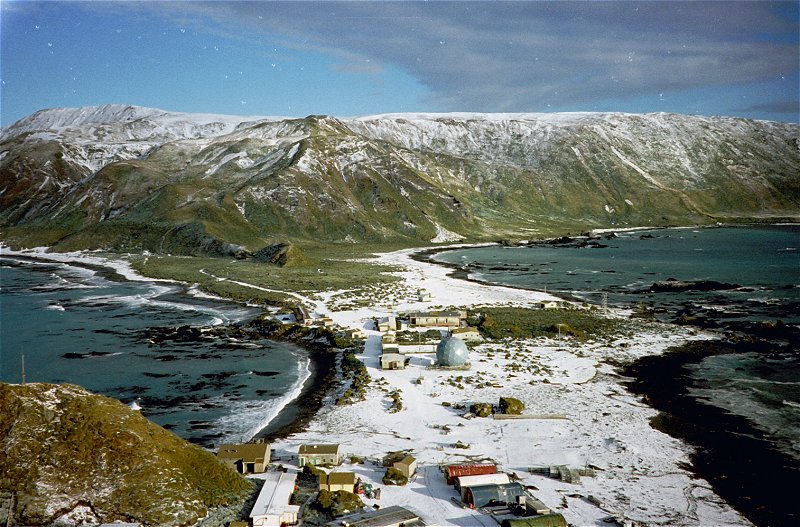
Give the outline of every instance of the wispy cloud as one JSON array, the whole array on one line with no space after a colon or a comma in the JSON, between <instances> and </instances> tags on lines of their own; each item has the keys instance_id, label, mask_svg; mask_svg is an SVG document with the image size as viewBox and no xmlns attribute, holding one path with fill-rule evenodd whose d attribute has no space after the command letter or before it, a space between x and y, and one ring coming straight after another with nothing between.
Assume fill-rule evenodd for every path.
<instances>
[{"instance_id":1,"label":"wispy cloud","mask_svg":"<svg viewBox=\"0 0 800 527\"><path fill-rule=\"evenodd\" d=\"M777 101L772 103L758 104L752 105L744 108L740 108L739 111L744 113L755 112L761 112L781 114L792 114L796 116L800 115L800 100L796 100L792 101Z\"/></svg>"},{"instance_id":2,"label":"wispy cloud","mask_svg":"<svg viewBox=\"0 0 800 527\"><path fill-rule=\"evenodd\" d=\"M738 85L796 75L798 69L797 2L701 2L520 2L183 2L127 4L138 11L151 10L201 31L218 32L234 38L256 38L260 35L281 40L289 47L326 53L334 57L335 71L373 75L389 64L413 75L430 90L430 102L441 109L495 111L545 110L549 107L588 106L597 101L701 88Z\"/></svg>"}]
</instances>

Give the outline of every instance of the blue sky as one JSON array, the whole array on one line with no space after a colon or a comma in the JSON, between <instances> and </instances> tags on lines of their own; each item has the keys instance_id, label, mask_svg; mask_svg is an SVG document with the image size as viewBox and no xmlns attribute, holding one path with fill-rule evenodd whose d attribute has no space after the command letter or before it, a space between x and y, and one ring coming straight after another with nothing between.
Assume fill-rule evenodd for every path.
<instances>
[{"instance_id":1,"label":"blue sky","mask_svg":"<svg viewBox=\"0 0 800 527\"><path fill-rule=\"evenodd\" d=\"M127 103L186 112L284 116L319 114L346 116L393 112L435 112L458 111L509 112L587 111L666 112L731 116L799 122L799 2L622 2L62 2L0 1L0 117L3 127L41 108Z\"/></svg>"}]
</instances>

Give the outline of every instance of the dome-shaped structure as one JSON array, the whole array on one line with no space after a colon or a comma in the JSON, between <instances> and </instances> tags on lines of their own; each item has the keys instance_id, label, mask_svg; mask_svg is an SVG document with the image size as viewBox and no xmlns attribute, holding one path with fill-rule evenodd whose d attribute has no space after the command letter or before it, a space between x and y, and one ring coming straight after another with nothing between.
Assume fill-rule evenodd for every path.
<instances>
[{"instance_id":1,"label":"dome-shaped structure","mask_svg":"<svg viewBox=\"0 0 800 527\"><path fill-rule=\"evenodd\" d=\"M465 343L457 337L449 336L441 340L437 347L436 354L439 366L462 366L466 364L468 356L468 349Z\"/></svg>"}]
</instances>

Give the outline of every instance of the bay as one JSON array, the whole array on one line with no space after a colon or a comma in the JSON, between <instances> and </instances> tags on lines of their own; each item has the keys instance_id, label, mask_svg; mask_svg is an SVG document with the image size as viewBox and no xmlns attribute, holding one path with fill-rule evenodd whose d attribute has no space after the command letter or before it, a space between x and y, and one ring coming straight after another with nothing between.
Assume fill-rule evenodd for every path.
<instances>
[{"instance_id":1,"label":"bay","mask_svg":"<svg viewBox=\"0 0 800 527\"><path fill-rule=\"evenodd\" d=\"M599 238L595 245L575 243L561 245L539 244L522 247L495 246L447 251L436 255L435 260L458 266L475 279L569 296L599 304L606 298L609 305L632 309L643 305L662 314L669 321L682 313L705 318L711 326L748 331L760 323L774 324L779 320L795 329L800 327L800 225L771 225L693 229L689 228L622 232ZM708 357L688 367L697 381L694 394L704 401L746 418L773 438L781 449L800 461L800 350L791 347L779 357L758 351ZM736 286L725 290L664 292L650 292L652 284L671 279L689 282L712 281Z\"/></svg>"},{"instance_id":2,"label":"bay","mask_svg":"<svg viewBox=\"0 0 800 527\"><path fill-rule=\"evenodd\" d=\"M758 525L797 525L800 517L791 504L800 472L800 225L778 225L695 229L668 229L619 233L585 243L532 244L526 247L482 247L438 253L434 258L455 267L473 279L533 290L544 290L578 300L630 309L632 313L644 311L664 320L695 324L719 330L720 340L698 340L664 355L644 358L625 368L629 388L662 412L652 422L653 426L693 445L692 468L715 487L716 492ZM707 290L659 291L651 286L671 279L710 286Z\"/></svg>"},{"instance_id":3,"label":"bay","mask_svg":"<svg viewBox=\"0 0 800 527\"><path fill-rule=\"evenodd\" d=\"M147 330L154 327L204 326L233 323L255 317L262 310L224 301L189 296L180 285L109 280L94 270L73 266L3 256L0 260L0 382L22 382L23 354L26 382L76 383L94 392L113 397L140 410L146 417L191 441L211 448L223 442L248 440L271 421L288 402L297 396L309 373L308 351L293 345L266 340L243 342L223 339L153 342L148 339Z\"/></svg>"}]
</instances>

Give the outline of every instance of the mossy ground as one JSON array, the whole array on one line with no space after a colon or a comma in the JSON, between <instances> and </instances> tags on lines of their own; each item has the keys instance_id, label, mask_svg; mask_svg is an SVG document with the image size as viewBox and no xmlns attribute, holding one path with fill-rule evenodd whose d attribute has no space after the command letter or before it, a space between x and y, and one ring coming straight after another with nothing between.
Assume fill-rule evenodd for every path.
<instances>
[{"instance_id":1,"label":"mossy ground","mask_svg":"<svg viewBox=\"0 0 800 527\"><path fill-rule=\"evenodd\" d=\"M17 496L10 524L39 525L51 524L60 516L78 507L90 508L97 522L135 521L150 525L178 526L193 524L213 507L229 506L247 499L253 485L208 452L159 427L116 400L93 394L77 386L36 383L25 385L0 385L0 491Z\"/></svg>"},{"instance_id":2,"label":"mossy ground","mask_svg":"<svg viewBox=\"0 0 800 527\"><path fill-rule=\"evenodd\" d=\"M483 307L475 309L476 313L471 322L478 327L482 334L488 338L493 339L569 336L581 339L598 338L617 333L623 329L625 322L618 319L605 317L600 313L593 310L575 309L533 309L513 307Z\"/></svg>"},{"instance_id":3,"label":"mossy ground","mask_svg":"<svg viewBox=\"0 0 800 527\"><path fill-rule=\"evenodd\" d=\"M309 295L321 292L347 290L348 302L366 302L379 296L377 290L399 284L399 278L390 274L398 269L364 260L371 255L373 246L362 246L332 245L327 247L312 245L302 249L309 257L309 264L283 267L250 259L240 260L231 258L193 257L154 255L136 257L133 261L134 268L143 275L153 278L176 280L198 285L205 292L236 300L287 306L298 304L297 299L280 291Z\"/></svg>"}]
</instances>

